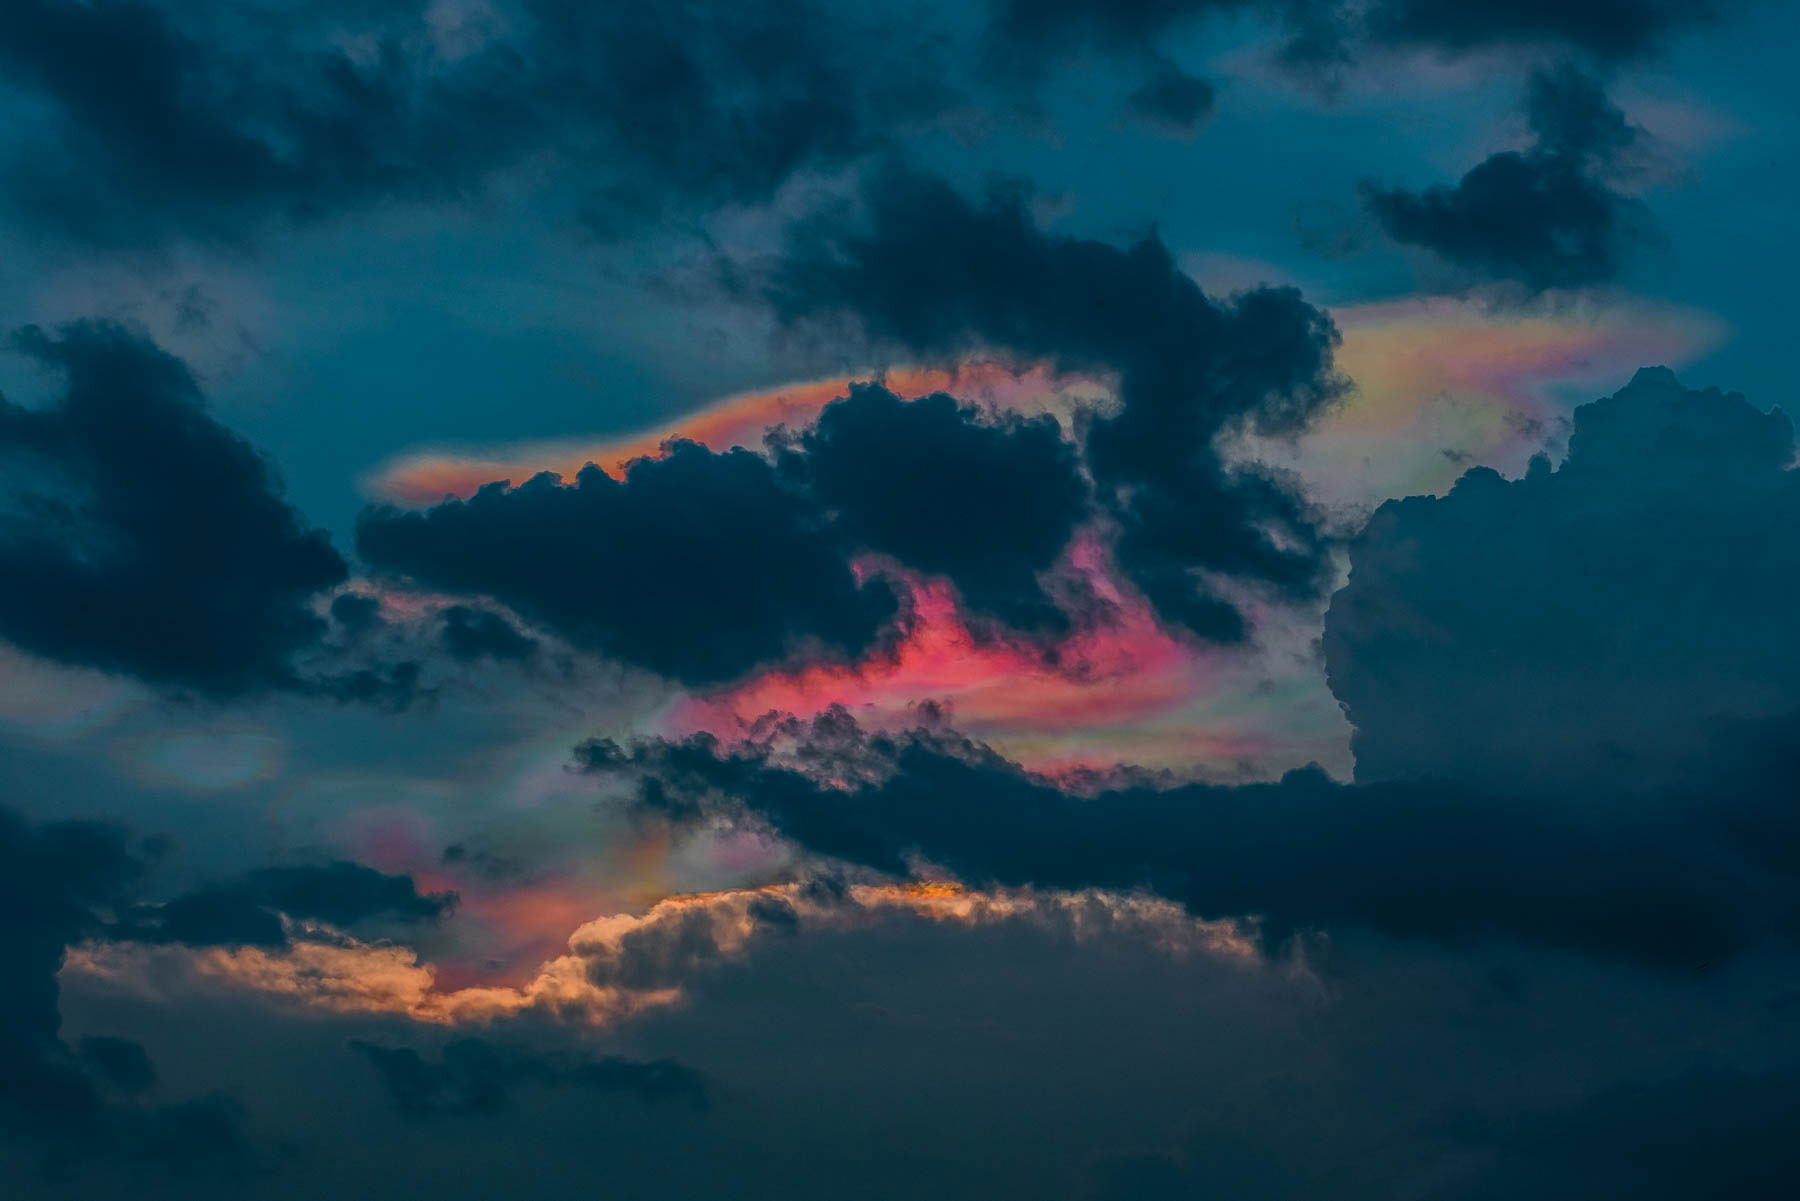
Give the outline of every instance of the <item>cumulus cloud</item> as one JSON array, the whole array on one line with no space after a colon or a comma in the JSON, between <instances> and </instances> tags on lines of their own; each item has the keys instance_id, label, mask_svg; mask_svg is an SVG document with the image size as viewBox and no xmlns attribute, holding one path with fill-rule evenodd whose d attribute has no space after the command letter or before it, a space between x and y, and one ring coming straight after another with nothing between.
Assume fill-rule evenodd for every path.
<instances>
[{"instance_id":1,"label":"cumulus cloud","mask_svg":"<svg viewBox=\"0 0 1800 1201\"><path fill-rule=\"evenodd\" d=\"M618 480L590 465L569 485L547 472L521 485L490 484L466 502L452 500L420 514L380 506L364 512L358 523L358 552L374 565L448 591L485 593L587 648L692 684L725 680L789 655L805 644L841 657L866 651L898 609L897 597L883 581L857 579L842 541L807 497L762 457L739 448L719 455L691 443L677 443L660 459L637 459Z\"/></svg>"},{"instance_id":2,"label":"cumulus cloud","mask_svg":"<svg viewBox=\"0 0 1800 1201\"><path fill-rule=\"evenodd\" d=\"M864 385L823 409L815 423L798 436L784 461L809 487L855 545L888 554L917 571L949 577L970 609L1019 630L1067 626L1067 619L1044 589L1040 576L1052 568L1090 507L1076 452L1053 417L985 416L941 393L906 402L882 387Z\"/></svg>"},{"instance_id":3,"label":"cumulus cloud","mask_svg":"<svg viewBox=\"0 0 1800 1201\"><path fill-rule=\"evenodd\" d=\"M358 524L358 550L374 566L436 588L490 595L583 647L690 684L722 683L760 668L798 661L854 661L894 637L910 573L949 579L970 614L1017 634L1053 635L1070 629L1073 596L1049 576L1092 506L1078 456L1055 419L984 411L941 393L906 401L877 385L856 385L802 429L772 431L767 455L736 448L721 454L684 440L669 443L661 456L634 459L617 479L590 464L571 485L546 472L515 488L503 482L419 513L381 505L365 511ZM459 658L526 651L489 627L500 618L460 606L446 611L445 644Z\"/></svg>"},{"instance_id":4,"label":"cumulus cloud","mask_svg":"<svg viewBox=\"0 0 1800 1201\"><path fill-rule=\"evenodd\" d=\"M334 927L353 928L366 922L385 920L401 923L437 922L453 909L458 899L454 893L420 894L411 877L390 875L359 864L339 860L329 864L259 868L232 882L204 887L159 904L137 905L127 923L110 931L111 936L142 941L165 941L197 946L285 947L290 937L284 918L326 922Z\"/></svg>"},{"instance_id":5,"label":"cumulus cloud","mask_svg":"<svg viewBox=\"0 0 1800 1201\"><path fill-rule=\"evenodd\" d=\"M309 607L312 596L343 581L347 568L322 531L309 529L285 500L275 471L255 448L206 414L197 384L182 362L118 327L89 321L52 333L30 328L16 336L14 346L63 378L62 394L50 407L30 408L0 399L0 571L11 582L0 596L0 636L46 658L118 672L214 697L298 685L291 658L320 639L326 624Z\"/></svg>"},{"instance_id":6,"label":"cumulus cloud","mask_svg":"<svg viewBox=\"0 0 1800 1201\"><path fill-rule=\"evenodd\" d=\"M1270 434L1296 432L1342 391L1331 364L1337 334L1328 317L1289 289L1259 288L1228 301L1214 301L1176 266L1167 248L1153 236L1128 249L1046 232L1033 221L1024 197L1014 194L974 205L939 180L896 169L869 185L861 212L813 223L798 233L764 284L763 295L786 322L851 322L879 344L946 361L991 352L1117 374L1121 402L1116 412L1093 415L1085 438L1086 464L1100 490L1103 509L1118 527L1116 554L1121 569L1171 624L1213 641L1237 641L1247 636L1247 619L1219 582L1223 578L1291 600L1317 596L1327 578L1327 544L1303 501L1281 479L1225 466L1217 443L1228 428L1246 427Z\"/></svg>"},{"instance_id":7,"label":"cumulus cloud","mask_svg":"<svg viewBox=\"0 0 1800 1201\"><path fill-rule=\"evenodd\" d=\"M1351 721L1358 779L1447 776L1494 788L1544 790L1575 784L1604 792L1636 791L1751 762L1737 747L1751 737L1725 738L1721 725L1778 720L1800 705L1800 655L1788 628L1785 599L1800 582L1800 546L1787 534L1800 514L1792 422L1783 411L1761 411L1739 395L1686 389L1665 369L1644 369L1618 394L1577 408L1567 456L1559 467L1539 457L1522 478L1510 481L1487 469L1471 469L1446 496L1390 501L1352 544L1350 578L1327 612L1324 647L1330 683Z\"/></svg>"}]
</instances>

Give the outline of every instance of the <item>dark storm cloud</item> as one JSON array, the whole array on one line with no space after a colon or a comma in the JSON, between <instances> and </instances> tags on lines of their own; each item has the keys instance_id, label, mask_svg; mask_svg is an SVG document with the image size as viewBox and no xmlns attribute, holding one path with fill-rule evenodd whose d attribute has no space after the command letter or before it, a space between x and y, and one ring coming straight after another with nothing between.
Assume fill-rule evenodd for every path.
<instances>
[{"instance_id":1,"label":"dark storm cloud","mask_svg":"<svg viewBox=\"0 0 1800 1201\"><path fill-rule=\"evenodd\" d=\"M8 983L0 992L0 1136L26 1140L45 1149L57 1164L96 1158L123 1158L184 1170L205 1161L238 1159L246 1149L235 1104L218 1095L158 1106L126 1104L113 1095L140 1092L153 1084L155 1073L141 1047L127 1039L87 1037L76 1054L62 1039L57 974L69 946L103 931L109 910L126 902L141 879L144 865L121 830L100 824L67 822L32 827L8 810L0 809L0 970Z\"/></svg>"},{"instance_id":2,"label":"dark storm cloud","mask_svg":"<svg viewBox=\"0 0 1800 1201\"><path fill-rule=\"evenodd\" d=\"M852 542L893 556L914 569L952 579L969 608L1019 630L1058 628L1068 624L1037 578L1052 567L1088 510L1088 495L1074 449L1052 417L983 416L942 393L907 402L873 385L854 388L848 397L826 406L815 424L798 437L783 464L803 477Z\"/></svg>"},{"instance_id":3,"label":"dark storm cloud","mask_svg":"<svg viewBox=\"0 0 1800 1201\"><path fill-rule=\"evenodd\" d=\"M1379 509L1351 550L1351 575L1326 616L1324 647L1330 683L1353 725L1358 779L1447 775L1497 788L1555 788L1572 781L1591 787L1638 788L1716 770L1719 724L1774 718L1800 704L1800 644L1792 637L1789 600L1800 586L1800 478L1789 468L1796 451L1792 423L1780 410L1763 413L1737 394L1684 390L1668 370L1646 369L1618 394L1577 408L1567 459L1556 469L1540 457L1518 481L1481 468L1468 472L1446 496L1391 501Z\"/></svg>"},{"instance_id":4,"label":"dark storm cloud","mask_svg":"<svg viewBox=\"0 0 1800 1201\"><path fill-rule=\"evenodd\" d=\"M453 658L467 663L485 657L499 660L522 661L532 658L538 650L539 642L521 632L503 617L490 611L459 605L443 610L440 638L443 647Z\"/></svg>"},{"instance_id":5,"label":"dark storm cloud","mask_svg":"<svg viewBox=\"0 0 1800 1201\"><path fill-rule=\"evenodd\" d=\"M893 170L871 183L861 218L815 222L797 235L766 287L766 297L785 321L852 320L879 342L945 360L989 350L1118 374L1122 404L1116 414L1093 417L1086 437L1087 464L1120 531L1115 553L1122 569L1169 621L1205 638L1232 642L1246 634L1245 617L1209 575L1261 587L1291 600L1317 595L1326 582L1327 548L1302 500L1275 478L1227 469L1215 444L1226 429L1245 425L1267 434L1298 431L1341 390L1331 365L1337 334L1329 319L1290 289L1258 289L1222 303L1206 296L1153 236L1125 250L1100 242L1045 233L1032 221L1023 196L998 196L974 206L938 180Z\"/></svg>"},{"instance_id":6,"label":"dark storm cloud","mask_svg":"<svg viewBox=\"0 0 1800 1201\"><path fill-rule=\"evenodd\" d=\"M1641 134L1605 96L1598 82L1569 66L1533 72L1528 89L1528 114L1536 142L1529 150L1497 153L1468 172L1454 187L1437 185L1417 193L1364 182L1363 203L1388 236L1401 243L1421 247L1475 278L1510 281L1532 292L1605 283L1620 275L1633 251L1655 240L1654 228L1642 203L1619 192L1615 177Z\"/></svg>"},{"instance_id":7,"label":"dark storm cloud","mask_svg":"<svg viewBox=\"0 0 1800 1201\"><path fill-rule=\"evenodd\" d=\"M197 385L183 363L116 326L92 322L72 325L53 335L31 327L15 337L16 347L61 375L66 384L54 405L30 409L0 398L0 573L9 583L0 593L0 636L46 658L119 672L213 696L295 685L291 655L319 639L325 624L308 606L311 596L342 581L347 569L322 531L309 530L284 499L275 472L254 447L207 415Z\"/></svg>"},{"instance_id":8,"label":"dark storm cloud","mask_svg":"<svg viewBox=\"0 0 1800 1201\"><path fill-rule=\"evenodd\" d=\"M1478 793L1457 784L1427 781L1342 787L1312 768L1273 783L1242 786L1125 787L1082 796L1018 768L984 747L937 733L870 734L840 714L790 728L778 741L725 747L707 738L642 744L626 751L602 742L582 748L582 761L595 770L645 773L644 808L678 817L747 817L766 823L815 853L895 874L908 874L915 855L975 884L1059 888L1150 888L1206 918L1258 916L1272 945L1299 929L1359 928L1453 942L1504 936L1685 970L1711 966L1740 945L1769 933L1771 917L1756 912L1757 889L1776 885L1756 874L1723 825L1728 816L1649 797L1634 806ZM1758 798L1742 802L1741 813L1760 813Z\"/></svg>"},{"instance_id":9,"label":"dark storm cloud","mask_svg":"<svg viewBox=\"0 0 1800 1201\"><path fill-rule=\"evenodd\" d=\"M281 916L351 928L370 921L417 923L438 921L453 909L458 899L454 893L420 894L410 876L389 875L362 865L341 861L323 865L291 866L256 869L236 882L197 889L159 905L137 906L130 921L110 933L113 937L201 946L230 945L285 946L288 940Z\"/></svg>"},{"instance_id":10,"label":"dark storm cloud","mask_svg":"<svg viewBox=\"0 0 1800 1201\"><path fill-rule=\"evenodd\" d=\"M948 100L900 26L803 3L620 5L530 0L461 9L414 0L215 9L146 0L19 0L0 13L0 56L8 90L34 109L42 139L21 138L8 162L8 203L28 227L110 245L161 241L172 236L241 238L273 219L318 219L387 199L459 199L478 193L498 173L531 161L571 185L589 222L607 231L695 206L765 200L794 170L851 159L885 140L898 122L940 111Z\"/></svg>"},{"instance_id":11,"label":"dark storm cloud","mask_svg":"<svg viewBox=\"0 0 1800 1201\"><path fill-rule=\"evenodd\" d=\"M396 1108L409 1115L490 1114L506 1109L511 1092L521 1085L564 1087L606 1093L629 1093L647 1102L677 1099L702 1108L707 1104L704 1080L691 1069L669 1060L643 1062L611 1056L590 1059L535 1053L473 1036L446 1043L438 1062L430 1062L410 1047L387 1048L357 1039L349 1045L376 1070Z\"/></svg>"},{"instance_id":12,"label":"dark storm cloud","mask_svg":"<svg viewBox=\"0 0 1800 1201\"><path fill-rule=\"evenodd\" d=\"M358 552L372 564L444 590L484 592L585 647L689 683L717 682L787 657L804 644L837 656L854 656L869 648L898 607L894 592L880 580L859 583L847 562L844 545L807 496L762 457L740 449L718 455L692 443L676 443L664 458L635 460L619 481L590 464L571 485L545 473L516 488L491 483L467 501L449 501L422 514L375 507L358 519Z\"/></svg>"}]
</instances>

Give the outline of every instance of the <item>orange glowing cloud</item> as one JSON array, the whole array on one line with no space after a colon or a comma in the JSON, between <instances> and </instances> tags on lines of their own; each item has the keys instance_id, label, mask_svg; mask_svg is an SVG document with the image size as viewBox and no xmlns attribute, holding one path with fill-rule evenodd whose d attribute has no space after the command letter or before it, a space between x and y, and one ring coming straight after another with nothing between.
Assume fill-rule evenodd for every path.
<instances>
[{"instance_id":1,"label":"orange glowing cloud","mask_svg":"<svg viewBox=\"0 0 1800 1201\"><path fill-rule=\"evenodd\" d=\"M792 918L777 923L782 933L856 929L899 916L965 930L1008 922L1037 923L1081 942L1122 937L1137 939L1173 956L1206 954L1252 966L1260 961L1249 929L1240 922L1197 920L1172 903L1142 896L1103 892L977 891L943 883L856 886L840 901L818 901L798 884L665 898L643 914L604 916L582 924L567 938L567 953L548 960L521 987L445 987L438 970L407 948L361 942L333 931L298 929L292 944L278 951L252 947L200 948L100 942L71 949L62 968L64 975L170 1002L184 990L223 991L260 998L268 1003L329 1014L396 1017L434 1025L477 1025L532 1011L600 1027L612 1026L651 1010L684 1003L688 978L659 981L656 987L632 987L632 974L617 969L630 940L676 938L705 952L686 956L685 973L703 973L715 964L745 960L769 928L768 906L783 905ZM699 944L692 937L696 925L707 932Z\"/></svg>"}]
</instances>

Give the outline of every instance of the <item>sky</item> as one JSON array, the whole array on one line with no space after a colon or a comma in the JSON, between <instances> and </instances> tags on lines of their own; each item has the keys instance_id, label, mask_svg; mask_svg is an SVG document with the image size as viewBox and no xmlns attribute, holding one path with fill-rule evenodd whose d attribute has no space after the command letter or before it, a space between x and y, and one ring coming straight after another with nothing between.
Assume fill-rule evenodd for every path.
<instances>
[{"instance_id":1,"label":"sky","mask_svg":"<svg viewBox=\"0 0 1800 1201\"><path fill-rule=\"evenodd\" d=\"M1800 761L1800 484L1793 421L1795 9L1769 0L897 0L642 4L541 0L16 0L0 9L0 962L0 1171L17 1198L976 1198L1446 1201L1785 1198L1800 1160Z\"/></svg>"}]
</instances>

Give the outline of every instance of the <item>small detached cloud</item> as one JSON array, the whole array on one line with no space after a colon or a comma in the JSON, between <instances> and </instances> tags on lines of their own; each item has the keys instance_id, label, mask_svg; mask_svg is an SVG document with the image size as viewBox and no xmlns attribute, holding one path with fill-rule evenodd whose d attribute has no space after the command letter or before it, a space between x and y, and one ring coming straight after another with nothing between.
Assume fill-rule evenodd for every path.
<instances>
[{"instance_id":1,"label":"small detached cloud","mask_svg":"<svg viewBox=\"0 0 1800 1201\"><path fill-rule=\"evenodd\" d=\"M185 893L162 904L136 906L128 923L110 932L112 937L138 941L177 943L192 946L237 946L284 947L290 941L286 919L323 922L338 928L354 928L366 922L389 921L404 924L436 922L455 909L455 893L420 894L411 877L389 875L359 864L340 861L320 866L287 866L256 869L234 883L212 886Z\"/></svg>"},{"instance_id":2,"label":"small detached cloud","mask_svg":"<svg viewBox=\"0 0 1800 1201\"><path fill-rule=\"evenodd\" d=\"M1535 142L1528 150L1496 153L1471 170L1455 186L1437 185L1418 193L1365 181L1361 189L1364 205L1386 234L1395 241L1424 249L1474 280L1504 282L1534 294L1557 288L1577 288L1612 282L1626 269L1634 253L1656 241L1655 227L1642 203L1619 190L1618 179L1631 169L1630 155L1644 136L1606 97L1597 81L1571 66L1534 71L1528 89L1528 115Z\"/></svg>"}]
</instances>

